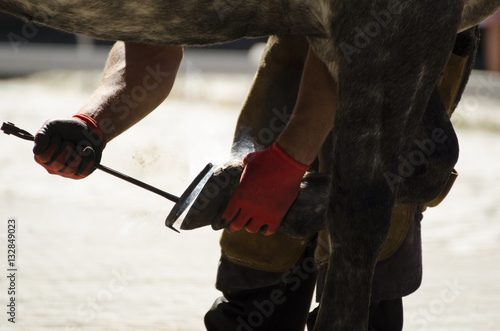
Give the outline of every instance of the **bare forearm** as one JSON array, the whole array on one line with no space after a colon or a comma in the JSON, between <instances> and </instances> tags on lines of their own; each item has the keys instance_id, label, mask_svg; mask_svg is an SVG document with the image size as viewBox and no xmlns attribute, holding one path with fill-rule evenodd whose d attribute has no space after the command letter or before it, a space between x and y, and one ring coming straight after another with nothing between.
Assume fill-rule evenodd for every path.
<instances>
[{"instance_id":1,"label":"bare forearm","mask_svg":"<svg viewBox=\"0 0 500 331\"><path fill-rule=\"evenodd\" d=\"M182 48L178 46L153 45L117 42L113 47L108 58L100 85L93 94L88 102L81 108L80 112L90 116L96 120L99 126L106 136L108 141L114 138L138 122L160 105L168 95L173 85L182 56Z\"/></svg>"},{"instance_id":2,"label":"bare forearm","mask_svg":"<svg viewBox=\"0 0 500 331\"><path fill-rule=\"evenodd\" d=\"M337 86L323 62L317 58L313 51L310 48L305 66L298 98L291 119L277 141L283 149L296 160L304 164L310 165L316 157L323 143L333 126L337 95L336 94Z\"/></svg>"}]
</instances>

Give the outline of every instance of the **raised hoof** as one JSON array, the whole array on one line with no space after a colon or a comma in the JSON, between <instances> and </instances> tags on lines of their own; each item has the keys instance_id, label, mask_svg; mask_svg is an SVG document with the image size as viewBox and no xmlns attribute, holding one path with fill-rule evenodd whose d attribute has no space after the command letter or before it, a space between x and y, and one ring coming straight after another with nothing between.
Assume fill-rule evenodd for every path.
<instances>
[{"instance_id":1,"label":"raised hoof","mask_svg":"<svg viewBox=\"0 0 500 331\"><path fill-rule=\"evenodd\" d=\"M308 173L302 178L301 187L297 198L285 216L278 229L278 230L294 237L304 237L325 229L325 215L328 203L330 178L327 174Z\"/></svg>"},{"instance_id":2,"label":"raised hoof","mask_svg":"<svg viewBox=\"0 0 500 331\"><path fill-rule=\"evenodd\" d=\"M222 219L222 215L232 196L240 180L241 174L243 170L243 166L241 161L233 161L215 170L190 208L181 225L181 230L190 230L209 225L215 230L219 230L223 228Z\"/></svg>"},{"instance_id":3,"label":"raised hoof","mask_svg":"<svg viewBox=\"0 0 500 331\"><path fill-rule=\"evenodd\" d=\"M219 230L226 227L222 222L222 215L234 192L239 182L243 168L242 161L234 161L216 170L207 183L189 210L181 225L181 229L188 230L210 225L215 230ZM325 225L324 217L326 210L329 187L330 181L328 176L323 174L309 173L303 178L298 197L277 229L294 237L305 237L324 229Z\"/></svg>"}]
</instances>

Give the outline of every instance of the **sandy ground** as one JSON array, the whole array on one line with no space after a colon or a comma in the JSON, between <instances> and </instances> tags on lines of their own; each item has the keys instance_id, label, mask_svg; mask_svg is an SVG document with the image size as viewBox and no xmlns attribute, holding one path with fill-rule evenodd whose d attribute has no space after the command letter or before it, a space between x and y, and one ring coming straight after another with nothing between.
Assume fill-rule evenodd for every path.
<instances>
[{"instance_id":1,"label":"sandy ground","mask_svg":"<svg viewBox=\"0 0 500 331\"><path fill-rule=\"evenodd\" d=\"M213 288L219 254L219 233L206 229L178 234L165 228L163 222L174 203L98 171L84 181L72 181L50 176L32 160L31 143L3 135L0 139L0 308L0 330L175 330L192 331L203 330L202 317L219 293ZM457 130L461 144L461 157L457 166L460 176L448 199L437 208L426 212L423 224L424 250L424 280L420 289L405 300L405 330L500 330L500 200L498 191L500 151L500 103L497 99L500 90L497 76L477 73L457 114ZM212 74L191 68L180 75L169 100L142 122L108 145L102 163L179 195L207 162L223 163L227 158L238 112L252 79L250 74ZM75 113L92 91L100 78L97 72L68 71L39 74L30 77L0 81L0 120L13 122L34 133L47 118L65 117ZM8 322L7 236L8 220L16 219L16 324Z\"/></svg>"}]
</instances>

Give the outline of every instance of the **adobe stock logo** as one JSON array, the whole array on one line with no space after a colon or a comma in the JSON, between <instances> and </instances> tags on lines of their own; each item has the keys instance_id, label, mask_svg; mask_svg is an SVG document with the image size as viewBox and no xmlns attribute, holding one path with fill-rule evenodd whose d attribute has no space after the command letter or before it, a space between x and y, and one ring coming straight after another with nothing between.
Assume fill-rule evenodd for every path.
<instances>
[{"instance_id":1,"label":"adobe stock logo","mask_svg":"<svg viewBox=\"0 0 500 331\"><path fill-rule=\"evenodd\" d=\"M80 304L76 313L80 320L70 324L66 325L65 330L68 331L80 331L85 323L95 320L99 315L105 311L107 305L110 305L120 294L124 292L131 282L137 278L133 275L129 274L124 268L120 270L112 270L113 276L109 281L106 287L102 288L93 295L87 297L86 302Z\"/></svg>"},{"instance_id":2,"label":"adobe stock logo","mask_svg":"<svg viewBox=\"0 0 500 331\"><path fill-rule=\"evenodd\" d=\"M406 158L401 155L399 157L398 173L396 174L390 171L385 172L384 176L392 192L395 192L398 183L406 178L410 177L415 173L416 167L423 165L428 157L434 153L438 144L444 143L448 138L444 130L436 127L431 134L431 138L424 139L420 141L418 140L413 140L417 148L412 149Z\"/></svg>"},{"instance_id":3,"label":"adobe stock logo","mask_svg":"<svg viewBox=\"0 0 500 331\"><path fill-rule=\"evenodd\" d=\"M275 289L270 293L268 298L260 301L254 300L252 303L255 309L247 315L245 319L240 316L237 319L238 324L237 331L252 331L263 326L267 318L271 317L278 306L284 304L288 298L285 294L284 289ZM292 293L298 290L305 280L306 280L319 269L313 257L306 257L300 264L285 272L281 277L282 281L287 284L287 293Z\"/></svg>"},{"instance_id":4,"label":"adobe stock logo","mask_svg":"<svg viewBox=\"0 0 500 331\"><path fill-rule=\"evenodd\" d=\"M467 288L467 286L460 284L456 278L454 281L444 280L444 286L440 292L436 293L437 296L428 303L427 307L421 308L408 314L408 321L414 330L428 330L430 326L429 324L437 320L440 315L444 314L448 306L455 302L463 293Z\"/></svg>"},{"instance_id":5,"label":"adobe stock logo","mask_svg":"<svg viewBox=\"0 0 500 331\"><path fill-rule=\"evenodd\" d=\"M21 28L20 35L13 32L8 32L7 37L13 50L15 54L19 53L21 46L28 44L29 42L37 36L41 27L45 25L49 25L50 20L59 12L59 7L57 3L45 3L46 10L41 10L33 14L30 21L23 19L24 24Z\"/></svg>"},{"instance_id":6,"label":"adobe stock logo","mask_svg":"<svg viewBox=\"0 0 500 331\"><path fill-rule=\"evenodd\" d=\"M348 63L352 63L352 57L361 53L361 51L369 46L376 37L380 36L391 22L394 16L400 14L402 10L402 6L399 0L391 0L388 4L387 8L379 11L371 11L370 15L373 19L367 22L361 27L357 26L353 28L354 36L351 41L352 43L342 42L338 45Z\"/></svg>"}]
</instances>

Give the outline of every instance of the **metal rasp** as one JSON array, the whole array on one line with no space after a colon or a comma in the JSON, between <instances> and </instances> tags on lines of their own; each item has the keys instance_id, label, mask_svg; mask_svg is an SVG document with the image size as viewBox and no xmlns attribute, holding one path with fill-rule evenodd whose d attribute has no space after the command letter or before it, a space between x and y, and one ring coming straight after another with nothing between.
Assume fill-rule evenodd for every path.
<instances>
[{"instance_id":1,"label":"metal rasp","mask_svg":"<svg viewBox=\"0 0 500 331\"><path fill-rule=\"evenodd\" d=\"M165 222L166 226L175 231L180 232L172 226L195 199L203 187L213 171L213 165L209 162L200 173L196 177L180 197L178 197L139 180L117 171L101 164L97 164L96 168L102 171L159 195L175 203ZM31 133L19 128L10 122L4 122L1 127L1 130L8 135L13 135L25 140L34 141L34 137Z\"/></svg>"}]
</instances>

